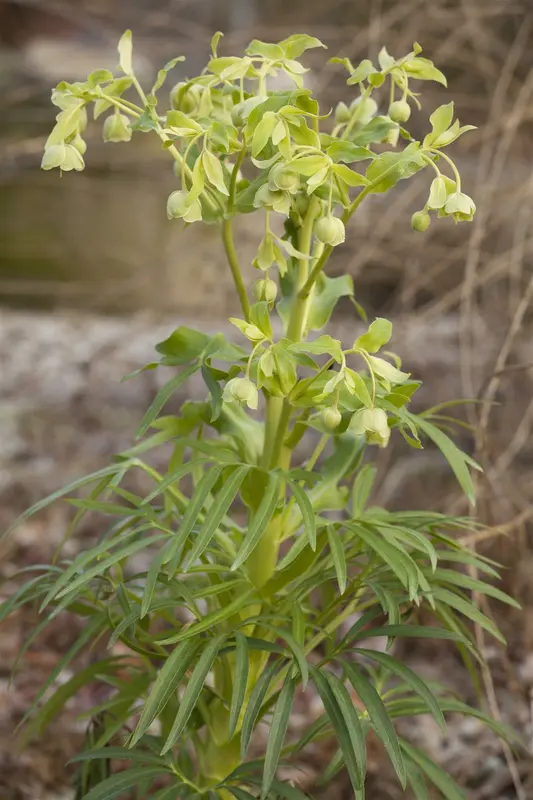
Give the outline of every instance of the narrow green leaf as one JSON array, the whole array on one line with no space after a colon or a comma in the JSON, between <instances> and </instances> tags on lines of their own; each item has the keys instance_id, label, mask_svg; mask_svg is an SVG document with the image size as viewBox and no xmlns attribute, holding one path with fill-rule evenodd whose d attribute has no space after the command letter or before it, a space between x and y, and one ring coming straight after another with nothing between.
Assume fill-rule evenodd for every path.
<instances>
[{"instance_id":1,"label":"narrow green leaf","mask_svg":"<svg viewBox=\"0 0 533 800\"><path fill-rule=\"evenodd\" d=\"M175 376L159 391L143 418L135 434L135 439L138 439L145 434L159 414L159 413L170 397L180 386L201 367L197 364L193 364Z\"/></svg>"},{"instance_id":2,"label":"narrow green leaf","mask_svg":"<svg viewBox=\"0 0 533 800\"><path fill-rule=\"evenodd\" d=\"M256 797L243 789L235 786L224 785L224 789L229 792L238 800L256 800Z\"/></svg>"},{"instance_id":3,"label":"narrow green leaf","mask_svg":"<svg viewBox=\"0 0 533 800\"><path fill-rule=\"evenodd\" d=\"M288 726L293 703L296 685L292 677L287 675L275 706L266 749L261 796L263 800L267 797L276 773L280 756Z\"/></svg>"},{"instance_id":4,"label":"narrow green leaf","mask_svg":"<svg viewBox=\"0 0 533 800\"><path fill-rule=\"evenodd\" d=\"M204 552L208 546L237 495L240 487L249 469L249 466L238 466L233 471L223 484L219 492L213 505L209 510L196 538L187 559L184 569L193 564Z\"/></svg>"},{"instance_id":5,"label":"narrow green leaf","mask_svg":"<svg viewBox=\"0 0 533 800\"><path fill-rule=\"evenodd\" d=\"M421 697L443 731L445 730L446 724L442 711L436 698L427 685L415 672L391 656L380 651L370 650L362 648L358 648L358 652L375 661L389 671L401 679L417 694Z\"/></svg>"},{"instance_id":6,"label":"narrow green leaf","mask_svg":"<svg viewBox=\"0 0 533 800\"><path fill-rule=\"evenodd\" d=\"M347 581L347 568L346 559L344 551L344 546L339 531L332 525L327 526L327 533L330 550L336 572L338 585L341 595L345 593Z\"/></svg>"},{"instance_id":7,"label":"narrow green leaf","mask_svg":"<svg viewBox=\"0 0 533 800\"><path fill-rule=\"evenodd\" d=\"M437 601L453 608L476 624L480 625L484 629L502 643L505 644L505 639L492 620L482 613L473 602L458 594L443 588L435 588L433 591L433 597Z\"/></svg>"},{"instance_id":8,"label":"narrow green leaf","mask_svg":"<svg viewBox=\"0 0 533 800\"><path fill-rule=\"evenodd\" d=\"M178 712L160 755L163 755L170 750L182 734L199 698L200 694L204 687L206 678L211 669L218 652L228 635L222 634L210 641L204 649L192 673L180 704Z\"/></svg>"},{"instance_id":9,"label":"narrow green leaf","mask_svg":"<svg viewBox=\"0 0 533 800\"><path fill-rule=\"evenodd\" d=\"M277 797L287 800L309 800L309 797L295 787L289 784L274 780L271 786Z\"/></svg>"},{"instance_id":10,"label":"narrow green leaf","mask_svg":"<svg viewBox=\"0 0 533 800\"><path fill-rule=\"evenodd\" d=\"M202 376L206 384L210 394L211 400L211 422L216 421L220 416L222 408L222 390L218 381L216 380L210 367L205 364L203 364L201 368Z\"/></svg>"},{"instance_id":11,"label":"narrow green leaf","mask_svg":"<svg viewBox=\"0 0 533 800\"><path fill-rule=\"evenodd\" d=\"M272 625L265 621L261 620L261 626L271 631L286 642L293 654L301 676L303 690L305 690L309 677L309 668L305 654L305 650L288 631L278 625Z\"/></svg>"},{"instance_id":12,"label":"narrow green leaf","mask_svg":"<svg viewBox=\"0 0 533 800\"><path fill-rule=\"evenodd\" d=\"M307 546L309 544L308 539L305 535L300 535L285 555L280 561L275 569L279 572L283 571L293 563Z\"/></svg>"},{"instance_id":13,"label":"narrow green leaf","mask_svg":"<svg viewBox=\"0 0 533 800\"><path fill-rule=\"evenodd\" d=\"M296 482L289 481L290 488L301 513L307 539L312 550L316 551L317 542L316 521L315 513L307 495L303 489Z\"/></svg>"},{"instance_id":14,"label":"narrow green leaf","mask_svg":"<svg viewBox=\"0 0 533 800\"><path fill-rule=\"evenodd\" d=\"M143 505L147 505L159 495L163 493L169 488L173 487L176 484L186 475L192 472L192 470L206 463L210 459L203 457L195 458L191 461L181 465L176 469L167 474L157 485L155 489L143 499Z\"/></svg>"},{"instance_id":15,"label":"narrow green leaf","mask_svg":"<svg viewBox=\"0 0 533 800\"><path fill-rule=\"evenodd\" d=\"M420 771L410 759L405 758L405 752L404 754L404 758L406 766L408 784L411 788L414 794L415 800L430 800L430 798L427 787Z\"/></svg>"},{"instance_id":16,"label":"narrow green leaf","mask_svg":"<svg viewBox=\"0 0 533 800\"><path fill-rule=\"evenodd\" d=\"M250 603L253 596L256 594L254 588L247 592L243 591L229 604L207 615L200 621L182 629L178 634L160 640L160 644L171 644L191 638L210 629L238 613Z\"/></svg>"},{"instance_id":17,"label":"narrow green leaf","mask_svg":"<svg viewBox=\"0 0 533 800\"><path fill-rule=\"evenodd\" d=\"M9 526L4 535L6 536L12 532L19 524L66 495L70 494L90 483L106 477L115 475L132 466L135 466L135 460L129 460L129 461L111 465L96 471L79 479L75 480L44 498L33 505L21 515Z\"/></svg>"},{"instance_id":18,"label":"narrow green leaf","mask_svg":"<svg viewBox=\"0 0 533 800\"><path fill-rule=\"evenodd\" d=\"M153 559L147 573L145 586L140 611L140 619L143 619L149 611L157 584L158 579L162 569L166 557L173 542L171 541L162 547Z\"/></svg>"},{"instance_id":19,"label":"narrow green leaf","mask_svg":"<svg viewBox=\"0 0 533 800\"><path fill-rule=\"evenodd\" d=\"M83 648L90 641L95 640L101 630L106 624L107 613L102 613L92 618L83 629L78 638L63 657L59 661L40 688L21 720L19 726L24 725L28 718L32 715L38 704L60 674Z\"/></svg>"},{"instance_id":20,"label":"narrow green leaf","mask_svg":"<svg viewBox=\"0 0 533 800\"><path fill-rule=\"evenodd\" d=\"M467 797L451 777L432 761L427 755L404 740L400 739L401 748L405 753L423 772L441 793L446 800L468 800Z\"/></svg>"},{"instance_id":21,"label":"narrow green leaf","mask_svg":"<svg viewBox=\"0 0 533 800\"><path fill-rule=\"evenodd\" d=\"M158 715L162 712L180 684L195 656L200 644L200 640L187 641L177 646L166 660L158 675L144 706L141 716L129 743L129 747L134 747Z\"/></svg>"},{"instance_id":22,"label":"narrow green leaf","mask_svg":"<svg viewBox=\"0 0 533 800\"><path fill-rule=\"evenodd\" d=\"M79 671L67 681L56 688L53 695L45 702L31 722L26 732L27 736L32 732L42 733L50 723L61 711L69 699L79 691L85 685L97 679L115 674L121 659L116 657L99 661L91 664Z\"/></svg>"},{"instance_id":23,"label":"narrow green leaf","mask_svg":"<svg viewBox=\"0 0 533 800\"><path fill-rule=\"evenodd\" d=\"M271 682L276 672L279 668L279 662L272 662L260 675L250 695L243 719L241 734L241 759L244 761L255 725Z\"/></svg>"},{"instance_id":24,"label":"narrow green leaf","mask_svg":"<svg viewBox=\"0 0 533 800\"><path fill-rule=\"evenodd\" d=\"M412 415L413 423L430 438L439 449L448 462L465 494L472 505L475 505L475 488L467 464L468 463L475 468L481 469L476 463L469 459L468 461L465 455L445 433L427 420L421 417Z\"/></svg>"},{"instance_id":25,"label":"narrow green leaf","mask_svg":"<svg viewBox=\"0 0 533 800\"><path fill-rule=\"evenodd\" d=\"M363 703L366 709L376 734L382 740L403 788L406 786L406 772L397 736L385 706L379 694L365 676L353 665L343 660L342 665L351 684Z\"/></svg>"},{"instance_id":26,"label":"narrow green leaf","mask_svg":"<svg viewBox=\"0 0 533 800\"><path fill-rule=\"evenodd\" d=\"M399 600L394 593L387 590L377 581L366 579L365 583L371 588L378 599L383 610L388 616L389 624L394 625L399 624L401 619Z\"/></svg>"},{"instance_id":27,"label":"narrow green leaf","mask_svg":"<svg viewBox=\"0 0 533 800\"><path fill-rule=\"evenodd\" d=\"M441 639L455 641L462 641L462 637L455 633L446 629L435 627L403 624L401 625L385 625L381 627L367 630L361 629L353 639L362 639L379 637L404 638L420 638Z\"/></svg>"},{"instance_id":28,"label":"narrow green leaf","mask_svg":"<svg viewBox=\"0 0 533 800\"><path fill-rule=\"evenodd\" d=\"M165 534L158 534L151 537L137 541L119 549L109 556L85 571L57 593L56 598L58 599L64 596L68 593L72 592L89 583L95 577L104 573L110 567L122 560L129 557L139 551L145 549L167 537Z\"/></svg>"},{"instance_id":29,"label":"narrow green leaf","mask_svg":"<svg viewBox=\"0 0 533 800\"><path fill-rule=\"evenodd\" d=\"M92 789L84 796L84 800L109 800L120 795L133 788L138 786L140 782L145 781L153 782L156 778L160 777L163 771L168 772L160 766L156 767L150 766L141 766L131 768L114 775L100 783Z\"/></svg>"},{"instance_id":30,"label":"narrow green leaf","mask_svg":"<svg viewBox=\"0 0 533 800\"><path fill-rule=\"evenodd\" d=\"M329 671L325 671L324 674L329 684L345 723L350 739L351 746L355 760L360 772L362 786L364 783L366 768L366 746L365 737L357 711L346 687L338 677Z\"/></svg>"},{"instance_id":31,"label":"narrow green leaf","mask_svg":"<svg viewBox=\"0 0 533 800\"><path fill-rule=\"evenodd\" d=\"M361 517L365 510L375 479L377 471L375 466L368 464L362 467L358 472L354 481L352 493L352 515L356 518Z\"/></svg>"},{"instance_id":32,"label":"narrow green leaf","mask_svg":"<svg viewBox=\"0 0 533 800\"><path fill-rule=\"evenodd\" d=\"M160 757L144 750L132 750L124 747L114 746L107 746L105 747L99 747L76 754L68 763L77 763L101 758L106 759L127 760L139 763L151 764L158 764L165 768L165 761Z\"/></svg>"},{"instance_id":33,"label":"narrow green leaf","mask_svg":"<svg viewBox=\"0 0 533 800\"><path fill-rule=\"evenodd\" d=\"M344 696L335 681L330 681L325 671L312 667L311 674L332 726L336 734L354 791L358 792L363 788L366 768L366 750L364 740L361 742L357 728L357 724L353 720L353 715L349 710L349 703L345 702ZM342 697L342 711L339 706L338 697ZM349 719L349 727L346 720Z\"/></svg>"},{"instance_id":34,"label":"narrow green leaf","mask_svg":"<svg viewBox=\"0 0 533 800\"><path fill-rule=\"evenodd\" d=\"M470 576L460 572L443 568L438 568L435 572L433 576L435 580L458 586L493 598L501 602L519 609L521 608L520 604L506 593L491 585L483 581L472 578Z\"/></svg>"},{"instance_id":35,"label":"narrow green leaf","mask_svg":"<svg viewBox=\"0 0 533 800\"><path fill-rule=\"evenodd\" d=\"M273 474L269 474L267 483L260 503L248 527L241 545L238 550L231 569L235 570L243 564L258 544L273 516L278 502L279 490L279 479L277 475Z\"/></svg>"},{"instance_id":36,"label":"narrow green leaf","mask_svg":"<svg viewBox=\"0 0 533 800\"><path fill-rule=\"evenodd\" d=\"M203 509L209 495L215 484L219 479L222 472L222 467L215 466L206 471L198 483L192 497L189 501L174 542L174 546L173 553L179 550L187 540Z\"/></svg>"},{"instance_id":37,"label":"narrow green leaf","mask_svg":"<svg viewBox=\"0 0 533 800\"><path fill-rule=\"evenodd\" d=\"M233 687L229 718L228 727L228 739L232 739L235 733L243 706L248 681L249 667L249 660L247 638L241 633L236 631L235 636L236 647L235 666L233 676Z\"/></svg>"}]
</instances>

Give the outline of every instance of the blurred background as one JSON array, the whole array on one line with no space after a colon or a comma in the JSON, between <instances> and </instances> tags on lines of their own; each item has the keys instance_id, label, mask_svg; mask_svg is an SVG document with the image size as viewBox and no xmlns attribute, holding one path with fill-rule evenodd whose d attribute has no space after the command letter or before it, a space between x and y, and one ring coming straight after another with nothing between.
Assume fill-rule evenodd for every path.
<instances>
[{"instance_id":1,"label":"blurred background","mask_svg":"<svg viewBox=\"0 0 533 800\"><path fill-rule=\"evenodd\" d=\"M509 643L507 651L479 639L490 669L483 676L490 709L531 739L533 668L533 554L530 520L533 516L533 167L533 2L527 0L155 0L0 0L0 523L3 528L27 505L70 479L105 463L111 454L130 445L132 430L163 379L151 372L124 386L121 376L151 360L153 346L180 324L200 325L209 330L226 330L226 317L237 309L215 230L167 222L164 204L175 183L170 162L152 138L138 134L128 146L101 143L101 125L89 125L85 173L40 172L41 149L55 118L49 91L60 79L79 80L96 68L117 66L116 43L124 28L133 28L137 70L142 81L151 81L158 67L177 54L188 58L174 70L174 82L203 68L213 31L224 30L221 53L238 55L252 37L276 41L296 31L321 37L333 55L374 59L383 43L395 57L408 53L415 39L449 78L449 89L423 84L423 113L413 115L413 133L422 135L429 112L452 98L462 123L479 126L452 147L467 190L479 207L473 225L434 224L424 236L411 231L408 218L426 201L426 175L389 195L369 200L358 215L348 244L335 252L330 271L353 274L357 298L371 317L380 313L394 320L394 349L425 387L416 395L419 408L458 397L476 400L459 411L465 423L459 442L483 464L477 513L486 527L469 542L505 565L504 586L524 605L521 613L490 606ZM83 695L53 727L52 734L20 755L13 746L13 729L39 682L77 634L63 623L51 627L31 651L14 687L8 684L10 665L35 617L27 609L4 626L0 634L0 799L6 800L55 800L72 798L65 762L76 750L86 723L78 717L93 701ZM530 761L507 752L475 721L452 720L446 738L426 719L406 724L409 734L452 772L473 800L524 800L533 796ZM429 448L419 453L397 443L380 454L377 504L470 513L440 457ZM21 566L50 560L64 531L68 510L61 506L23 525L0 552L0 596L10 594ZM412 648L404 656L428 678L448 681L465 700L475 701L472 686L456 656L440 645ZM310 84L326 110L351 96L340 68L325 67L324 51L309 54ZM403 797L378 749L370 760L370 798L388 800ZM312 753L294 778L310 791L331 753L326 750ZM351 339L360 324L349 306L340 306L332 325L337 335ZM248 221L238 231L237 242L244 261L258 243L259 232ZM305 699L292 724L295 730L308 721L312 703ZM351 798L349 787L341 778L327 798ZM89 528L68 546L73 554Z\"/></svg>"}]
</instances>

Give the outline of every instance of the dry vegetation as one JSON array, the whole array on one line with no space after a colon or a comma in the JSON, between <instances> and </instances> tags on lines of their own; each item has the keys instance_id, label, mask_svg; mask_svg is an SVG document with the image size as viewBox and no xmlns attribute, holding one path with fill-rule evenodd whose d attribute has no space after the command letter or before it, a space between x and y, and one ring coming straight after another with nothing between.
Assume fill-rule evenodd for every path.
<instances>
[{"instance_id":1,"label":"dry vegetation","mask_svg":"<svg viewBox=\"0 0 533 800\"><path fill-rule=\"evenodd\" d=\"M356 59L374 55L383 41L393 53L402 53L417 39L449 77L449 90L462 120L480 128L464 140L455 152L479 211L472 226L434 225L424 237L412 233L407 220L425 192L419 182L400 192L385 210L373 200L357 223L358 242L351 252L341 249L335 260L348 259L360 300L371 314L384 311L398 321L401 343L396 348L427 384L423 401L460 396L477 400L460 411L465 424L463 445L483 464L477 513L487 527L471 543L506 566L506 588L524 604L522 614L492 608L510 643L506 655L476 633L489 661L482 678L488 705L531 739L530 693L533 689L533 546L531 536L533 509L533 310L533 180L531 169L533 106L533 4L528 0L330 0L326 3L237 0L169 0L120 3L86 0L75 22L108 43L123 26L139 31L145 53L160 60L180 52L204 51L212 29L226 28L225 51L238 50L253 36L276 39L297 28L319 36L337 53ZM20 507L69 475L105 460L110 449L127 443L127 434L154 386L144 383L130 399L112 389L118 376L147 357L147 343L158 339L149 317L102 324L92 317L81 324L71 317L55 325L49 316L28 325L28 318L9 311L0 323L0 359L4 359L6 380L0 390L1 425L13 441L0 451L1 518L7 522ZM33 619L26 613L2 629L0 641L0 797L5 800L70 797L61 764L72 752L83 726L76 718L90 700L84 698L54 728L52 736L16 757L11 732L28 696L74 634L59 624L33 651L14 689L6 685L10 663ZM412 730L464 784L472 800L525 800L533 795L532 767L526 757L517 759L478 727L452 721L447 740L425 725ZM196 314L194 303L186 304L187 286L168 292L168 265L156 273L158 281L144 268L109 281L91 282L90 253L81 282L27 283L0 275L0 296L10 300L39 295L50 305L129 309L145 298L152 311L163 294L162 310L185 317ZM400 447L383 455L383 478L376 501L413 506L432 502L441 510L469 513L432 453L410 455ZM7 578L6 593L19 566L49 559L60 537L66 511L60 510L21 528L1 561L0 573ZM473 699L472 689L458 662L445 650L411 651L409 657L427 676L449 680L463 696ZM6 132L10 169L0 172L6 182L27 180L25 170L37 170L39 137L23 137L15 128ZM372 761L371 800L401 798L378 751ZM21 104L44 95L47 88L32 82L11 87L7 114L18 120ZM325 105L334 104L343 85L336 71L313 75ZM326 754L319 753L294 777L308 785ZM120 337L128 327L146 338L134 346ZM75 336L82 329L85 346L66 347L65 334ZM430 89L425 101L429 109L442 101L442 92ZM337 322L341 334L354 324L348 310ZM71 3L46 3L69 19ZM112 263L113 233L102 237ZM211 324L221 295L219 291L208 308ZM312 710L304 698L297 726ZM124 167L143 177L143 161ZM341 781L336 798L351 796ZM56 241L54 253L65 256Z\"/></svg>"}]
</instances>

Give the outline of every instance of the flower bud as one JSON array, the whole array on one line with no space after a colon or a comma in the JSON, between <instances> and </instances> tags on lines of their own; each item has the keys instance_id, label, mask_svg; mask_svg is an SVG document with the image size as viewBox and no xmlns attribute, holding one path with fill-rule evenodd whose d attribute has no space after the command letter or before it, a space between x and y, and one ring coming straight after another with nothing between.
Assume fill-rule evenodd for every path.
<instances>
[{"instance_id":1,"label":"flower bud","mask_svg":"<svg viewBox=\"0 0 533 800\"><path fill-rule=\"evenodd\" d=\"M342 416L338 408L331 407L324 409L321 413L321 419L326 428L333 430L338 427L342 420Z\"/></svg>"},{"instance_id":2,"label":"flower bud","mask_svg":"<svg viewBox=\"0 0 533 800\"><path fill-rule=\"evenodd\" d=\"M172 109L181 111L186 114L190 114L198 109L200 98L200 88L193 84L188 86L183 82L178 82L173 88L170 93L170 104Z\"/></svg>"},{"instance_id":3,"label":"flower bud","mask_svg":"<svg viewBox=\"0 0 533 800\"><path fill-rule=\"evenodd\" d=\"M341 219L332 215L328 215L317 220L314 231L319 242L326 245L337 246L345 241L345 229L344 224Z\"/></svg>"},{"instance_id":4,"label":"flower bud","mask_svg":"<svg viewBox=\"0 0 533 800\"><path fill-rule=\"evenodd\" d=\"M256 282L254 288L254 294L259 301L265 301L268 303L273 303L277 297L278 289L276 282L274 280L266 278L267 279L261 279Z\"/></svg>"},{"instance_id":5,"label":"flower bud","mask_svg":"<svg viewBox=\"0 0 533 800\"><path fill-rule=\"evenodd\" d=\"M236 402L242 405L246 404L250 409L257 409L258 405L258 390L254 383L246 377L242 378L232 378L225 386L223 392L223 397L226 402Z\"/></svg>"},{"instance_id":6,"label":"flower bud","mask_svg":"<svg viewBox=\"0 0 533 800\"><path fill-rule=\"evenodd\" d=\"M407 122L411 115L411 108L409 104L406 100L397 100L390 105L388 111L389 117L395 122L401 124Z\"/></svg>"},{"instance_id":7,"label":"flower bud","mask_svg":"<svg viewBox=\"0 0 533 800\"><path fill-rule=\"evenodd\" d=\"M116 142L114 143L130 141L132 135L132 131L129 118L122 114L112 114L105 119L103 127L103 138L105 142Z\"/></svg>"},{"instance_id":8,"label":"flower bud","mask_svg":"<svg viewBox=\"0 0 533 800\"><path fill-rule=\"evenodd\" d=\"M429 227L431 223L431 217L427 211L418 211L413 214L411 220L411 225L412 229L418 232L425 232Z\"/></svg>"},{"instance_id":9,"label":"flower bud","mask_svg":"<svg viewBox=\"0 0 533 800\"><path fill-rule=\"evenodd\" d=\"M351 114L349 109L347 105L343 102L339 102L335 110L335 120L337 124L347 123L351 119Z\"/></svg>"}]
</instances>

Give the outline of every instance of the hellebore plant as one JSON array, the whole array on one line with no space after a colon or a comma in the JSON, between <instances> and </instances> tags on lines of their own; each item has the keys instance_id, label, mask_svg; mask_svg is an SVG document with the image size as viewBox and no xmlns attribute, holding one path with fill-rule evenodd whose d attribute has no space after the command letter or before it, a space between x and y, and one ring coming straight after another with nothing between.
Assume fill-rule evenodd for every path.
<instances>
[{"instance_id":1,"label":"hellebore plant","mask_svg":"<svg viewBox=\"0 0 533 800\"><path fill-rule=\"evenodd\" d=\"M328 277L326 267L333 250L344 242L348 223L368 196L383 193L423 169L432 177L427 202L411 219L414 230L425 231L433 216L470 221L476 206L463 191L457 167L443 149L468 129L455 122L453 102L430 115L431 130L420 143L403 126L419 101L411 84L446 79L418 47L398 61L382 49L377 66L367 59L354 68L348 59L331 59L347 69L350 102L325 115L305 85L304 51L324 45L310 35L293 35L277 44L253 41L242 57L218 56L219 33L212 40L212 56L202 74L172 88L169 111L161 110L157 94L178 58L163 67L149 93L144 92L133 71L131 32L125 33L119 44L121 76L97 69L82 83L59 83L51 100L60 110L44 151L43 169L83 170L88 107L102 118L104 140L118 143L143 134L158 137L174 164L176 187L166 202L170 224L203 223L218 226L241 308L233 341L180 326L156 348L161 358L144 369L167 368L171 375L142 420L136 437L143 439L108 466L66 487L27 511L26 517L65 495L78 512L68 536L85 513L97 513L102 521L97 542L74 558L41 568L2 606L1 617L36 600L44 617L25 643L20 657L58 614L71 614L86 621L80 636L49 677L25 717L26 736L40 733L75 693L93 681L101 686L99 701L91 711L85 749L76 757L78 798L104 800L135 790L140 798L306 798L301 783L283 781L279 767L296 763L309 744L334 739L338 747L322 779L327 787L341 768L347 771L356 799L365 797L366 738L380 739L403 788L410 786L417 798L429 798L426 781L448 799L465 797L449 776L395 730L397 718L430 713L443 727L445 712L472 714L507 736L502 727L438 686L428 685L392 652L396 639L421 638L454 640L472 674L481 656L471 638L471 622L501 639L497 628L470 599L470 591L515 603L490 583L472 577L463 567L497 578L493 563L459 545L453 535L472 522L432 511L396 512L369 505L374 477L373 446L386 449L392 436L401 436L416 449L429 439L441 450L468 498L473 503L472 461L438 425L454 423L436 409L417 415L408 406L419 385L387 349L392 323L379 317L348 345L324 332L339 298L348 298L359 312L350 276ZM232 232L234 217L255 213L265 226L253 264L241 267ZM296 694L310 698L315 690L323 705L302 737L290 734L291 711ZM178 415L161 416L164 405L194 375L205 384L205 400L184 402ZM82 650L91 652L86 666L52 692L60 674ZM143 472L154 488L140 497L123 485L131 471ZM144 456L164 445L171 450L165 469L158 472ZM282 72L294 86L285 90L271 89L271 79ZM243 276L258 271L252 297ZM83 500L76 495L81 487L92 487Z\"/></svg>"}]
</instances>

